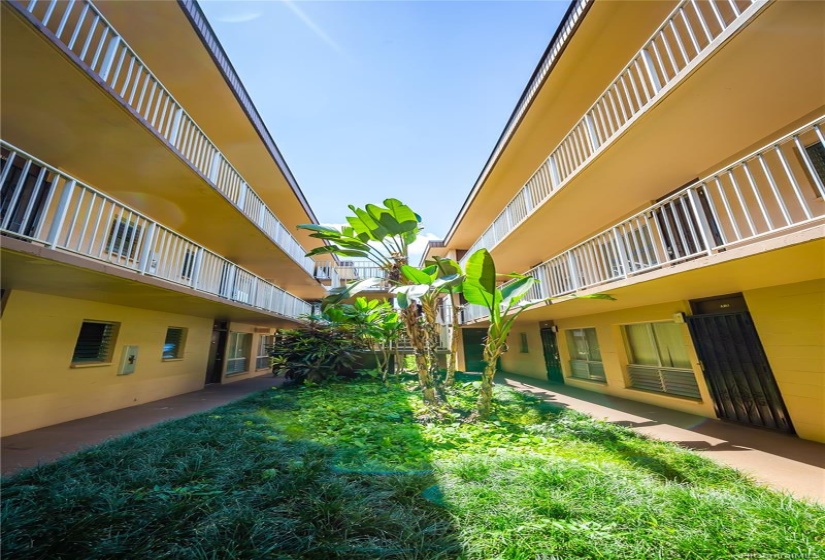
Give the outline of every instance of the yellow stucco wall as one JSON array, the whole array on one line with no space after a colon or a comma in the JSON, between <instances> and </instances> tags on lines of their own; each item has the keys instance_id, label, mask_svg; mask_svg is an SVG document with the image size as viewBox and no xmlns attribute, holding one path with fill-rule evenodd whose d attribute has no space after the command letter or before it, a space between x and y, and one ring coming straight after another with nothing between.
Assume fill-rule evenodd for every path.
<instances>
[{"instance_id":1,"label":"yellow stucco wall","mask_svg":"<svg viewBox=\"0 0 825 560\"><path fill-rule=\"evenodd\" d=\"M203 386L212 328L212 319L181 315L22 291L12 290L4 307L0 334L2 377L2 434L7 435L140 404L199 389ZM72 355L83 320L94 320L120 323L110 364L71 368ZM162 352L168 326L187 328L182 359L162 360ZM135 372L130 375L117 375L125 345L139 346Z\"/></svg>"},{"instance_id":2,"label":"yellow stucco wall","mask_svg":"<svg viewBox=\"0 0 825 560\"><path fill-rule=\"evenodd\" d=\"M796 431L801 438L825 442L825 280L816 280L744 292L745 298L778 385Z\"/></svg>"},{"instance_id":3,"label":"yellow stucco wall","mask_svg":"<svg viewBox=\"0 0 825 560\"><path fill-rule=\"evenodd\" d=\"M559 328L558 345L566 384L668 408L713 418L716 416L710 394L700 368L687 325L682 323L680 327L690 359L701 397L701 401L676 397L628 388L629 380L627 374L628 357L624 342L621 326L625 324L672 321L675 313L690 311L686 302L678 301L664 304L641 307L594 315L563 319L556 321ZM570 377L570 354L568 350L565 329L595 327L599 343L607 384L578 379Z\"/></svg>"},{"instance_id":4,"label":"yellow stucco wall","mask_svg":"<svg viewBox=\"0 0 825 560\"><path fill-rule=\"evenodd\" d=\"M537 323L515 324L508 337L508 351L501 358L501 370L544 380L548 379L539 327ZM527 353L521 352L521 334L527 334Z\"/></svg>"},{"instance_id":5,"label":"yellow stucco wall","mask_svg":"<svg viewBox=\"0 0 825 560\"><path fill-rule=\"evenodd\" d=\"M825 442L825 280L816 280L747 291L743 293L796 432L803 439ZM626 368L628 360L620 325L647 322L671 321L677 312L691 313L688 302L676 301L671 303L628 309L615 312L557 320L559 349L566 384L594 391L714 418L713 404L686 325L680 325L701 394L701 402L627 388ZM502 367L506 371L542 379L546 377L538 322L516 324L509 339L510 350L502 358ZM600 346L607 384L571 378L565 329L595 327ZM519 353L519 337L521 332L528 332L530 354Z\"/></svg>"}]
</instances>

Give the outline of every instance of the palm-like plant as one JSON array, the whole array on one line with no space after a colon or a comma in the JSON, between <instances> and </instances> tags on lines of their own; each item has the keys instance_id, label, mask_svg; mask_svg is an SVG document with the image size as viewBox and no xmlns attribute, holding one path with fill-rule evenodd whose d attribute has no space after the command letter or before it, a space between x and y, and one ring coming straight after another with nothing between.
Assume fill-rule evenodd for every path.
<instances>
[{"instance_id":1,"label":"palm-like plant","mask_svg":"<svg viewBox=\"0 0 825 560\"><path fill-rule=\"evenodd\" d=\"M483 352L485 364L477 407L478 414L482 418L489 416L492 407L493 383L499 358L507 349L506 341L513 325L522 312L536 305L550 303L548 299L535 300L522 303L523 299L538 281L533 277L517 274L500 275L496 273L494 261L486 249L480 249L471 255L467 262L462 290L467 302L485 307L489 313L489 324ZM610 294L593 294L581 296L572 296L577 299L592 299L615 300ZM497 285L497 276L505 276L513 279L500 286Z\"/></svg>"},{"instance_id":2,"label":"palm-like plant","mask_svg":"<svg viewBox=\"0 0 825 560\"><path fill-rule=\"evenodd\" d=\"M384 207L368 203L363 209L348 205L354 215L345 217L349 225L338 228L314 224L301 224L297 228L312 231L311 237L325 240L327 244L309 251L306 256L315 256L324 254L363 258L386 271L388 280L397 283L400 279L400 267L408 262L409 247L416 239L420 230L421 217L397 199L389 198L383 201Z\"/></svg>"},{"instance_id":3,"label":"palm-like plant","mask_svg":"<svg viewBox=\"0 0 825 560\"><path fill-rule=\"evenodd\" d=\"M477 408L480 418L486 418L491 413L493 390L493 382L499 358L506 349L506 340L513 325L521 312L545 300L541 300L518 305L537 281L532 277L514 274L507 275L515 279L501 287L497 286L497 275L493 259L486 249L480 249L471 255L466 265L466 276L463 286L463 294L468 303L484 306L489 312L489 326L483 352L483 358L485 362Z\"/></svg>"},{"instance_id":4,"label":"palm-like plant","mask_svg":"<svg viewBox=\"0 0 825 560\"><path fill-rule=\"evenodd\" d=\"M421 229L420 225L421 217L397 199L390 198L383 201L383 206L368 204L362 209L349 205L354 215L346 218L349 225L341 228L312 224L300 225L299 228L313 231L311 236L326 241L327 245L308 251L307 256L326 254L365 258L385 270L389 282L399 286L408 282L401 273L402 267L408 265L409 246L414 242ZM427 341L429 337L418 318L416 306L402 307L401 317L415 351L418 374L425 402L431 405L439 405L441 400L433 381L427 357ZM332 291L324 301L325 305L339 302L352 297L362 290L381 281L381 279L368 279Z\"/></svg>"},{"instance_id":5,"label":"palm-like plant","mask_svg":"<svg viewBox=\"0 0 825 560\"><path fill-rule=\"evenodd\" d=\"M416 351L416 363L419 370L426 369L430 372L426 379L428 384L427 391L439 395L436 375L438 368L437 352L440 342L436 312L438 301L441 295L461 285L464 278L460 274L442 275L438 266L434 264L421 269L407 265L401 267L402 276L406 278L408 284L392 289L397 297L397 302L403 313L406 321L414 321L416 325L408 325L408 333L412 330L417 331L418 340L413 343ZM419 304L421 309L420 315L418 311Z\"/></svg>"},{"instance_id":6,"label":"palm-like plant","mask_svg":"<svg viewBox=\"0 0 825 560\"><path fill-rule=\"evenodd\" d=\"M336 322L353 325L358 336L362 338L370 349L375 353L377 368L381 374L383 382L387 383L391 355L396 347L400 332L403 327L398 313L389 302L375 299L371 300L358 296L351 304L340 304L326 308L326 315Z\"/></svg>"}]
</instances>

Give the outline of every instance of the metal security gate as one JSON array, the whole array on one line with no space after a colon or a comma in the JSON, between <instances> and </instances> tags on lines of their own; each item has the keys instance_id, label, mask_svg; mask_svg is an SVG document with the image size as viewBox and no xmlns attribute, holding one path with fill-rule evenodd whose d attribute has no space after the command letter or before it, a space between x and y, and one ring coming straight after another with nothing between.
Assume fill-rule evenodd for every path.
<instances>
[{"instance_id":1,"label":"metal security gate","mask_svg":"<svg viewBox=\"0 0 825 560\"><path fill-rule=\"evenodd\" d=\"M688 316L688 325L712 395L717 415L721 418L790 433L794 431L791 422L750 314L746 311Z\"/></svg>"},{"instance_id":2,"label":"metal security gate","mask_svg":"<svg viewBox=\"0 0 825 560\"><path fill-rule=\"evenodd\" d=\"M558 352L557 335L555 331L551 328L541 328L541 336L544 356L547 369L548 381L555 383L564 383L560 357Z\"/></svg>"}]
</instances>

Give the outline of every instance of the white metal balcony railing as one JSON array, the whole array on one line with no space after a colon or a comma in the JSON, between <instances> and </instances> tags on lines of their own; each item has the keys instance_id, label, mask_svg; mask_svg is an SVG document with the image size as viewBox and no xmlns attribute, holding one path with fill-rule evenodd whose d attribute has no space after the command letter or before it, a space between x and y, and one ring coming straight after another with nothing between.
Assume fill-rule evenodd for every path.
<instances>
[{"instance_id":1,"label":"white metal balcony railing","mask_svg":"<svg viewBox=\"0 0 825 560\"><path fill-rule=\"evenodd\" d=\"M302 300L102 193L84 184L5 142L0 140L0 231L14 237L44 244L48 247L77 254L250 306L294 318L310 312L311 305Z\"/></svg>"},{"instance_id":2,"label":"white metal balcony railing","mask_svg":"<svg viewBox=\"0 0 825 560\"><path fill-rule=\"evenodd\" d=\"M481 248L491 249L553 194L569 182L572 177L624 131L635 117L650 107L686 75L690 73L705 56L724 41L737 28L761 9L767 0L683 0L678 5L566 136L468 251L468 255Z\"/></svg>"},{"instance_id":3,"label":"white metal balcony railing","mask_svg":"<svg viewBox=\"0 0 825 560\"><path fill-rule=\"evenodd\" d=\"M822 220L825 215L825 136L822 131L825 115L778 140L666 198L654 205L526 272L540 281L524 299L532 301L563 296L688 260L712 254ZM485 317L487 312L481 306L467 305L463 310L462 321L466 322Z\"/></svg>"},{"instance_id":4,"label":"white metal balcony railing","mask_svg":"<svg viewBox=\"0 0 825 560\"><path fill-rule=\"evenodd\" d=\"M344 286L354 281L372 278L380 278L385 279L387 275L387 271L374 263L369 261L320 261L316 263L315 274L315 278L325 283L329 282L328 287L332 289ZM367 289L367 291L387 291L390 287L389 282L385 281Z\"/></svg>"},{"instance_id":5,"label":"white metal balcony railing","mask_svg":"<svg viewBox=\"0 0 825 560\"><path fill-rule=\"evenodd\" d=\"M156 132L172 146L219 191L304 269L312 275L315 261L305 256L306 252L232 165L99 11L90 0L30 0L26 3L11 1L30 14L52 33L53 37L71 51L86 69L99 77L113 95L121 99L140 117L144 124Z\"/></svg>"}]
</instances>

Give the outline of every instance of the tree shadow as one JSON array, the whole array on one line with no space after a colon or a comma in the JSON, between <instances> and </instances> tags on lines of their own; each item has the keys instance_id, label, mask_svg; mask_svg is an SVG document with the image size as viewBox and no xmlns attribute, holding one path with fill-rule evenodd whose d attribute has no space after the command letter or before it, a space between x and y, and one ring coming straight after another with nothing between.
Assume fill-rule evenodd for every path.
<instances>
[{"instance_id":1,"label":"tree shadow","mask_svg":"<svg viewBox=\"0 0 825 560\"><path fill-rule=\"evenodd\" d=\"M674 441L675 444L685 448L697 451L751 451L753 448L735 445L729 442L723 442L716 444L700 440L698 441Z\"/></svg>"},{"instance_id":2,"label":"tree shadow","mask_svg":"<svg viewBox=\"0 0 825 560\"><path fill-rule=\"evenodd\" d=\"M373 560L379 558L404 560L453 559L462 557L462 547L439 490L426 453L421 455L418 469L356 468L345 459L359 448L351 439L351 448L312 440L273 422L273 416L285 416L301 408L306 391L268 391L218 409L162 424L88 449L49 464L25 470L2 481L3 498L2 551L5 558L240 558ZM424 449L419 429L404 432L409 446ZM389 424L405 425L408 411L369 411L400 416Z\"/></svg>"},{"instance_id":3,"label":"tree shadow","mask_svg":"<svg viewBox=\"0 0 825 560\"><path fill-rule=\"evenodd\" d=\"M510 385L522 392L554 402L573 399L599 405L615 411L640 417L640 421L613 420L613 424L635 428L661 425L672 426L725 442L732 449L743 450L752 449L821 468L825 468L825 444L801 439L796 436L760 428L696 415L587 390L567 385L551 385L540 380L507 373L506 377ZM709 449L727 449L708 442ZM559 406L569 406L560 402Z\"/></svg>"}]
</instances>

